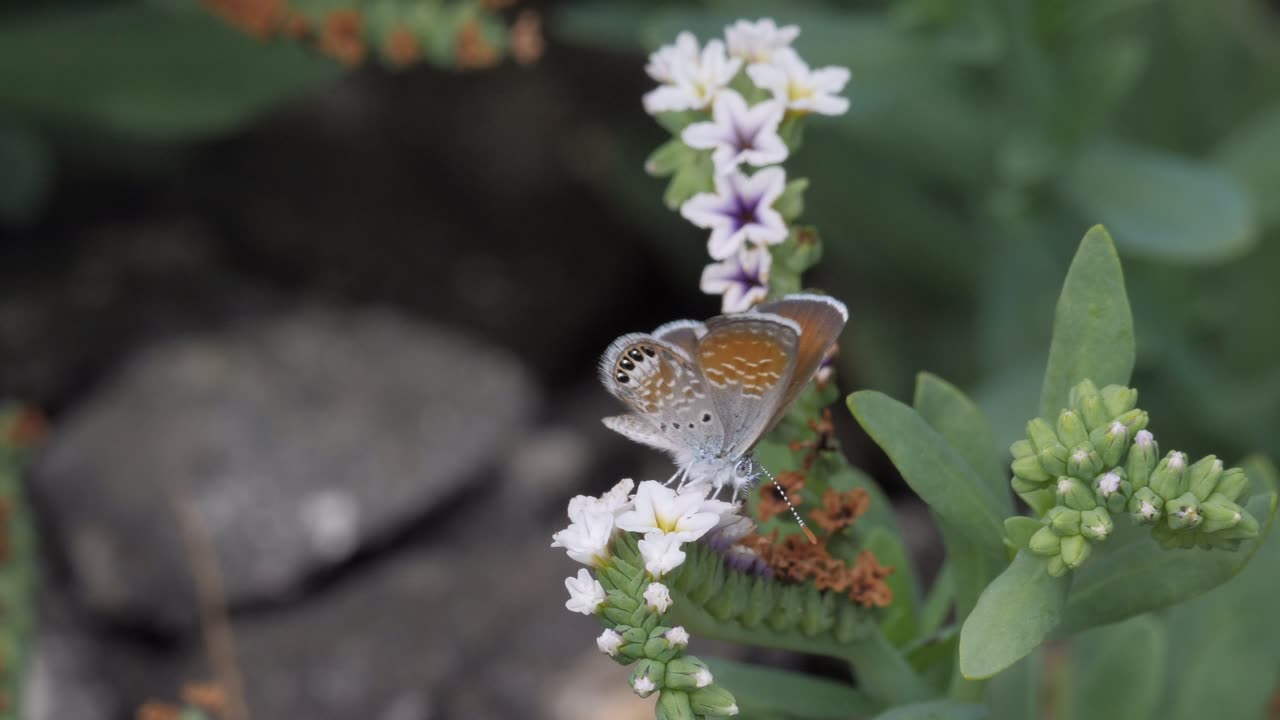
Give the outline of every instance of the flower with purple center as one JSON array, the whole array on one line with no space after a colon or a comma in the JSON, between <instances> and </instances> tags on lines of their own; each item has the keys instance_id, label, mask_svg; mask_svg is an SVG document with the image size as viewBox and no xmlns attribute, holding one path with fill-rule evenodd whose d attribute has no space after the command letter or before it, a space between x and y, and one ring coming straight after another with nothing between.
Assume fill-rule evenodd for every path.
<instances>
[{"instance_id":1,"label":"flower with purple center","mask_svg":"<svg viewBox=\"0 0 1280 720\"><path fill-rule=\"evenodd\" d=\"M780 163L788 157L788 148L777 131L785 113L785 105L771 99L749 107L744 98L734 90L723 90L713 103L712 121L693 123L684 129L681 137L688 146L697 149L714 149L712 157L717 174L729 173L742 164L759 167Z\"/></svg>"},{"instance_id":2,"label":"flower with purple center","mask_svg":"<svg viewBox=\"0 0 1280 720\"><path fill-rule=\"evenodd\" d=\"M763 169L749 176L737 170L714 178L715 193L698 193L682 205L680 213L694 225L712 230L707 246L710 256L716 260L723 260L731 257L747 244L768 245L785 242L788 234L787 227L780 213L771 206L783 193L786 182L786 175L782 168L774 166Z\"/></svg>"},{"instance_id":3,"label":"flower with purple center","mask_svg":"<svg viewBox=\"0 0 1280 720\"><path fill-rule=\"evenodd\" d=\"M699 286L704 293L722 295L722 313L743 312L766 298L772 257L768 249L761 247L747 247L724 261L705 266Z\"/></svg>"}]
</instances>

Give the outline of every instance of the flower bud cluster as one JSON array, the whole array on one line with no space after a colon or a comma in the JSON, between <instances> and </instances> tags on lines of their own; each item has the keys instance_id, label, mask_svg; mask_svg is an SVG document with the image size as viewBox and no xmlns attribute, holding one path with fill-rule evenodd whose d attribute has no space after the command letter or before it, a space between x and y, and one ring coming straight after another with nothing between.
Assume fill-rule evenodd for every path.
<instances>
[{"instance_id":1,"label":"flower bud cluster","mask_svg":"<svg viewBox=\"0 0 1280 720\"><path fill-rule=\"evenodd\" d=\"M1147 430L1148 414L1136 407L1137 390L1112 384L1100 390L1088 379L1071 389L1068 408L1061 411L1054 423L1038 417L1027 424L1027 439L1013 443L1012 487L1035 507L1047 507L1041 518L1043 527L1030 538L1030 551L1047 557L1049 574L1059 576L1082 565L1090 556L1096 543L1104 541L1114 530L1113 514L1128 514L1137 523L1153 526L1153 536L1166 547L1235 547L1243 539L1258 535L1258 521L1236 503L1248 484L1241 468L1224 469L1222 462L1211 455L1191 465L1184 453L1173 451L1161 459L1153 435Z\"/></svg>"}]
</instances>

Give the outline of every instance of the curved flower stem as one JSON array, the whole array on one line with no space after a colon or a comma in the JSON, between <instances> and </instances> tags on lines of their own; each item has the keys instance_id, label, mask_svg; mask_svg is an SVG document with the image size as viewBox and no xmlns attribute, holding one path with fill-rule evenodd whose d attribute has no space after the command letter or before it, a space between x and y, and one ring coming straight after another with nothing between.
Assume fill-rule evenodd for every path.
<instances>
[{"instance_id":1,"label":"curved flower stem","mask_svg":"<svg viewBox=\"0 0 1280 720\"><path fill-rule=\"evenodd\" d=\"M868 623L857 639L842 644L828 634L809 637L797 629L777 631L765 626L748 629L735 622L721 622L679 592L673 591L673 606L671 612L674 620L696 635L747 645L777 648L838 658L850 663L855 669L860 680L860 690L885 707L921 701L936 696L936 692L920 677L874 625Z\"/></svg>"}]
</instances>

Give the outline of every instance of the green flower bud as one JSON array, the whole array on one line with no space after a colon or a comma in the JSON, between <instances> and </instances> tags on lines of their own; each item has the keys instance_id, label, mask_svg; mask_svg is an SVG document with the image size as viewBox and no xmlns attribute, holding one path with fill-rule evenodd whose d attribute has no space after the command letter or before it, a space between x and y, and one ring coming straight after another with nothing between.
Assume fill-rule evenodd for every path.
<instances>
[{"instance_id":1,"label":"green flower bud","mask_svg":"<svg viewBox=\"0 0 1280 720\"><path fill-rule=\"evenodd\" d=\"M1059 415L1057 421L1057 434L1061 442L1068 447L1075 447L1088 443L1088 432L1079 414L1071 410L1063 410Z\"/></svg>"},{"instance_id":2,"label":"green flower bud","mask_svg":"<svg viewBox=\"0 0 1280 720\"><path fill-rule=\"evenodd\" d=\"M618 649L619 656L626 659L630 662L646 657L645 646L649 639L648 633L644 628L619 625L614 629L622 635L622 642Z\"/></svg>"},{"instance_id":3,"label":"green flower bud","mask_svg":"<svg viewBox=\"0 0 1280 720\"><path fill-rule=\"evenodd\" d=\"M1072 388L1069 394L1069 404L1079 411L1087 429L1091 431L1107 422L1112 416L1106 409L1096 385L1090 380L1085 380Z\"/></svg>"},{"instance_id":4,"label":"green flower bud","mask_svg":"<svg viewBox=\"0 0 1280 720\"><path fill-rule=\"evenodd\" d=\"M1065 446L1059 441L1056 431L1047 421L1041 418L1036 418L1028 422L1027 429L1027 436L1033 448L1037 454L1052 448L1062 448L1065 452Z\"/></svg>"},{"instance_id":5,"label":"green flower bud","mask_svg":"<svg viewBox=\"0 0 1280 720\"><path fill-rule=\"evenodd\" d=\"M714 685L696 690L690 694L691 707L695 713L713 717L729 717L737 715L739 711L735 699L731 693L721 687Z\"/></svg>"},{"instance_id":6,"label":"green flower bud","mask_svg":"<svg viewBox=\"0 0 1280 720\"><path fill-rule=\"evenodd\" d=\"M1174 530L1178 530L1197 527L1203 521L1198 498L1189 492L1185 493L1166 502L1165 509L1169 527Z\"/></svg>"},{"instance_id":7,"label":"green flower bud","mask_svg":"<svg viewBox=\"0 0 1280 720\"><path fill-rule=\"evenodd\" d=\"M664 686L679 690L690 691L709 686L713 683L712 674L706 664L698 658L691 656L686 656L674 659L667 664Z\"/></svg>"},{"instance_id":8,"label":"green flower bud","mask_svg":"<svg viewBox=\"0 0 1280 720\"><path fill-rule=\"evenodd\" d=\"M1034 456L1035 451L1029 440L1022 439L1015 442L1010 446L1010 451L1015 459L1020 458Z\"/></svg>"},{"instance_id":9,"label":"green flower bud","mask_svg":"<svg viewBox=\"0 0 1280 720\"><path fill-rule=\"evenodd\" d=\"M1120 461L1129 447L1129 438L1131 437L1127 428L1124 424L1117 420L1095 429L1090 433L1090 444L1097 450L1102 461L1103 467L1115 467Z\"/></svg>"},{"instance_id":10,"label":"green flower bud","mask_svg":"<svg viewBox=\"0 0 1280 720\"><path fill-rule=\"evenodd\" d=\"M1203 501L1213 494L1224 472L1223 462L1212 455L1208 455L1190 466L1187 472L1188 489L1198 500Z\"/></svg>"},{"instance_id":11,"label":"green flower bud","mask_svg":"<svg viewBox=\"0 0 1280 720\"><path fill-rule=\"evenodd\" d=\"M662 661L668 660L672 655L671 644L663 636L659 635L656 637L652 637L643 645L643 653L646 658Z\"/></svg>"},{"instance_id":12,"label":"green flower bud","mask_svg":"<svg viewBox=\"0 0 1280 720\"><path fill-rule=\"evenodd\" d=\"M1232 501L1237 501L1248 486L1248 479L1243 469L1238 467L1234 467L1225 471L1218 482L1215 492Z\"/></svg>"},{"instance_id":13,"label":"green flower bud","mask_svg":"<svg viewBox=\"0 0 1280 720\"><path fill-rule=\"evenodd\" d=\"M1231 528L1216 533L1214 537L1220 537L1233 540L1256 538L1260 532L1260 527L1257 519L1250 513L1246 510L1243 510L1241 519L1238 524Z\"/></svg>"},{"instance_id":14,"label":"green flower bud","mask_svg":"<svg viewBox=\"0 0 1280 720\"><path fill-rule=\"evenodd\" d=\"M1047 566L1047 571L1050 576L1055 577L1060 577L1066 574L1069 569L1060 555L1056 555L1048 559Z\"/></svg>"},{"instance_id":15,"label":"green flower bud","mask_svg":"<svg viewBox=\"0 0 1280 720\"><path fill-rule=\"evenodd\" d=\"M1100 505L1104 506L1111 512L1124 512L1132 492L1132 486L1125 478L1125 471L1120 467L1100 475L1094 481L1095 497Z\"/></svg>"},{"instance_id":16,"label":"green flower bud","mask_svg":"<svg viewBox=\"0 0 1280 720\"><path fill-rule=\"evenodd\" d=\"M1060 553L1061 543L1061 538L1048 527L1043 527L1032 535L1029 541L1029 549L1036 554L1048 556L1055 556Z\"/></svg>"},{"instance_id":17,"label":"green flower bud","mask_svg":"<svg viewBox=\"0 0 1280 720\"><path fill-rule=\"evenodd\" d=\"M1137 390L1118 385L1109 385L1101 389L1100 393L1107 412L1113 419L1136 407L1138 396Z\"/></svg>"},{"instance_id":18,"label":"green flower bud","mask_svg":"<svg viewBox=\"0 0 1280 720\"><path fill-rule=\"evenodd\" d=\"M1200 528L1203 533L1213 533L1235 527L1241 523L1244 518L1244 509L1221 494L1215 493L1205 500L1201 507L1201 511L1204 521Z\"/></svg>"},{"instance_id":19,"label":"green flower bud","mask_svg":"<svg viewBox=\"0 0 1280 720\"><path fill-rule=\"evenodd\" d=\"M1129 452L1126 464L1126 472L1127 478L1135 490L1144 487L1148 486L1150 476L1157 464L1158 452L1158 446L1150 432L1144 430L1135 433L1132 447Z\"/></svg>"},{"instance_id":20,"label":"green flower bud","mask_svg":"<svg viewBox=\"0 0 1280 720\"><path fill-rule=\"evenodd\" d=\"M1114 418L1114 421L1123 425L1127 430L1129 437L1133 437L1140 431L1145 429L1149 422L1149 415L1145 411L1138 409L1132 409Z\"/></svg>"},{"instance_id":21,"label":"green flower bud","mask_svg":"<svg viewBox=\"0 0 1280 720\"><path fill-rule=\"evenodd\" d=\"M1054 477L1066 474L1067 468L1066 462L1070 452L1064 447L1060 445L1059 446L1046 448L1037 453L1037 457L1043 469Z\"/></svg>"},{"instance_id":22,"label":"green flower bud","mask_svg":"<svg viewBox=\"0 0 1280 720\"><path fill-rule=\"evenodd\" d=\"M1044 517L1044 521L1054 534L1061 536L1075 535L1080 533L1081 511L1056 505L1048 511ZM1055 545L1053 552L1045 552L1039 554L1057 554L1057 549Z\"/></svg>"},{"instance_id":23,"label":"green flower bud","mask_svg":"<svg viewBox=\"0 0 1280 720\"><path fill-rule=\"evenodd\" d=\"M689 694L680 690L664 689L659 696L655 711L655 720L697 720L691 705Z\"/></svg>"},{"instance_id":24,"label":"green flower bud","mask_svg":"<svg viewBox=\"0 0 1280 720\"><path fill-rule=\"evenodd\" d=\"M1171 451L1159 463L1150 476L1149 485L1156 494L1166 499L1176 498L1187 492L1186 483L1186 475L1187 460L1185 454L1177 451Z\"/></svg>"},{"instance_id":25,"label":"green flower bud","mask_svg":"<svg viewBox=\"0 0 1280 720\"><path fill-rule=\"evenodd\" d=\"M1091 544L1082 536L1077 535L1061 539L1061 557L1064 564L1069 568L1074 569L1079 567L1087 560L1091 553Z\"/></svg>"},{"instance_id":26,"label":"green flower bud","mask_svg":"<svg viewBox=\"0 0 1280 720\"><path fill-rule=\"evenodd\" d=\"M1134 520L1141 524L1151 524L1159 520L1162 515L1163 500L1149 488L1143 487L1136 491L1128 504L1128 508Z\"/></svg>"},{"instance_id":27,"label":"green flower bud","mask_svg":"<svg viewBox=\"0 0 1280 720\"><path fill-rule=\"evenodd\" d=\"M1085 538L1096 541L1104 540L1114 531L1114 524L1107 510L1103 508L1095 508L1081 513L1080 532Z\"/></svg>"},{"instance_id":28,"label":"green flower bud","mask_svg":"<svg viewBox=\"0 0 1280 720\"><path fill-rule=\"evenodd\" d=\"M641 697L646 697L654 692L663 688L663 683L666 671L664 664L658 661L650 659L640 659L630 677L630 684L634 692Z\"/></svg>"},{"instance_id":29,"label":"green flower bud","mask_svg":"<svg viewBox=\"0 0 1280 720\"><path fill-rule=\"evenodd\" d=\"M1055 487L1059 503L1072 509L1081 511L1091 509L1097 505L1092 493L1086 485L1077 478L1069 477L1060 477L1057 482Z\"/></svg>"},{"instance_id":30,"label":"green flower bud","mask_svg":"<svg viewBox=\"0 0 1280 720\"><path fill-rule=\"evenodd\" d=\"M1034 484L1042 484L1049 481L1054 477L1044 470L1040 462L1036 456L1027 456L1013 460L1011 467L1014 476Z\"/></svg>"},{"instance_id":31,"label":"green flower bud","mask_svg":"<svg viewBox=\"0 0 1280 720\"><path fill-rule=\"evenodd\" d=\"M1103 469L1103 464L1099 455L1088 442L1074 447L1068 458L1066 475L1077 478L1091 480Z\"/></svg>"}]
</instances>

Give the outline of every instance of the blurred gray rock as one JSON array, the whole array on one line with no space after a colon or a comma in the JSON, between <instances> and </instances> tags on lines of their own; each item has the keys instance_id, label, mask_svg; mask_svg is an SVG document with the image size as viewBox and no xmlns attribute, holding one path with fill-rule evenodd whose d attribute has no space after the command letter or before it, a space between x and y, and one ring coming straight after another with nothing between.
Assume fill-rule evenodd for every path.
<instances>
[{"instance_id":1,"label":"blurred gray rock","mask_svg":"<svg viewBox=\"0 0 1280 720\"><path fill-rule=\"evenodd\" d=\"M194 607L189 556L174 508L186 507L207 533L224 575L229 604L275 597L294 588L310 574L348 558L357 549L420 518L497 462L503 450L524 430L537 403L536 390L524 369L508 354L387 311L336 311L313 309L242 324L220 332L164 342L137 355L58 426L32 476L33 491L48 510L83 601L95 613L168 625L189 623Z\"/></svg>"}]
</instances>

